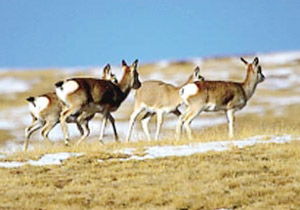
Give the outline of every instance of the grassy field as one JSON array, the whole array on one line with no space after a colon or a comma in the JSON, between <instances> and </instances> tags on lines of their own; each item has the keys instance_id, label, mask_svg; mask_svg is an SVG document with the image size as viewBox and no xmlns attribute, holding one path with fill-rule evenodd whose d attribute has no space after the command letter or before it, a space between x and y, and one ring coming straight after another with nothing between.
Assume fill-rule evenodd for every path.
<instances>
[{"instance_id":1,"label":"grassy field","mask_svg":"<svg viewBox=\"0 0 300 210\"><path fill-rule=\"evenodd\" d=\"M236 122L236 135L234 140L239 140L259 135L281 135L285 134L293 136L295 141L287 144L264 144L243 148L233 147L229 150L221 152L210 152L184 157L168 157L159 159L122 161L117 159L127 156L116 152L125 148L136 148L135 155L144 155L146 146L185 145L192 143L223 141L228 139L224 113L203 114L192 124L196 138L190 141L184 138L179 141L174 141L174 123L177 119L171 116L166 118L161 141L144 141L143 135L135 135L135 141L128 143L115 143L112 138L112 133L108 127L105 144L100 144L97 140L98 130L92 130L92 135L79 147L74 146L76 138L73 139L71 146L65 147L60 138L51 145L42 141L40 135L35 135L30 143L32 149L26 153L19 151L24 139L24 129L29 123L30 118L26 106L25 98L31 95L37 95L53 90L53 83L62 78L83 75L100 75L102 70L82 69L75 72L54 69L5 72L0 72L0 87L2 78L13 78L31 83L29 90L14 93L0 94L0 147L5 153L9 143L16 147L17 152L7 154L0 162L36 160L47 153L70 152L84 153L83 156L70 158L57 166L32 166L28 165L17 168L0 168L0 209L182 209L193 209L214 210L223 208L228 209L300 209L300 139L299 96L300 74L299 59L292 62L280 63L268 63L261 59L266 81L258 86L257 90L245 109L238 112ZM170 63L144 64L139 68L141 81L149 79L159 79L180 85L192 71L196 64L200 64L202 74L209 80L228 80L241 81L245 75L245 70L238 58L213 58L200 61L178 61ZM114 115L117 120L116 124L121 133L121 141L127 129L128 119L132 111L132 95ZM211 119L224 119L219 123L211 126ZM141 132L141 125L136 125L135 132ZM198 126L203 121L208 122L208 126ZM120 76L120 69L112 68ZM96 118L96 124L100 126L100 118ZM151 123L152 131L154 127L154 119Z\"/></svg>"},{"instance_id":2,"label":"grassy field","mask_svg":"<svg viewBox=\"0 0 300 210\"><path fill-rule=\"evenodd\" d=\"M1 201L0 208L5 209L205 209L205 210L222 208L235 209L300 209L300 143L296 141L289 144L277 145L258 145L241 149L235 148L225 152L212 152L185 157L174 157L142 161L112 161L98 162L99 159L108 159L114 157L108 153L98 151L91 152L84 156L70 159L59 166L36 167L32 166L26 166L14 169L0 169L0 195Z\"/></svg>"}]
</instances>

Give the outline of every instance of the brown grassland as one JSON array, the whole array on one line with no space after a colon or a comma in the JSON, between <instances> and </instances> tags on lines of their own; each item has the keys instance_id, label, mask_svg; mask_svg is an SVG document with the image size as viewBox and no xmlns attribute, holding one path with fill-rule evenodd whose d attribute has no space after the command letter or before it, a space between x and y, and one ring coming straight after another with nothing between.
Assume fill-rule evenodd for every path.
<instances>
[{"instance_id":1,"label":"brown grassland","mask_svg":"<svg viewBox=\"0 0 300 210\"><path fill-rule=\"evenodd\" d=\"M223 152L211 152L185 157L173 157L141 161L110 161L98 162L99 159L107 159L118 156L101 151L88 153L83 156L71 159L58 166L46 166L40 167L28 166L12 169L0 169L0 209L216 209L220 208L239 209L299 209L300 205L300 144L298 140L288 144L270 144L258 145L241 149L236 148Z\"/></svg>"},{"instance_id":2,"label":"brown grassland","mask_svg":"<svg viewBox=\"0 0 300 210\"><path fill-rule=\"evenodd\" d=\"M0 168L0 209L129 209L193 209L214 210L223 208L228 209L247 209L251 210L282 209L300 210L300 131L299 104L287 104L276 109L276 104L262 102L260 99L267 97L281 98L287 96L299 96L299 88L295 87L274 91L267 88L258 88L248 106L259 106L265 110L261 113L250 112L243 114L237 114L237 131L235 139L242 139L258 135L278 135L287 134L295 136L294 141L286 144L260 144L243 148L233 147L229 150L221 152L210 152L183 157L170 157L139 161L135 160L125 161L117 160L127 155L115 153L116 150L127 148L138 148L137 155L143 155L145 146L160 145L174 145L187 144L193 142L209 142L223 140L227 140L227 128L225 123L195 131L195 138L191 141L184 139L174 142L173 135L174 129L164 129L162 133L169 133L162 140L148 142L143 140L129 143L121 143L107 142L103 145L96 141L97 136L92 136L80 146L65 147L62 142L56 142L52 145L39 141L35 138L30 142L34 149L28 152L17 152L10 155L0 161L25 161L31 159L39 159L43 154L62 152L82 152L84 156L69 158L60 165L46 166L35 166L27 165L17 168ZM37 95L53 89L53 83L59 79L67 77L67 73L50 70L36 71L20 71L1 73L1 77L13 77L30 81L37 80L29 91L17 93L13 96L1 95L0 111L4 111L9 108L25 106L25 98L29 95ZM234 60L225 58L207 60L201 66L204 75L211 79L210 75L218 75L217 69L221 66L230 70L229 78L238 81L242 80L244 73L242 65ZM181 61L160 69L166 78L170 77L175 78L173 73L179 71L187 75L195 65ZM132 109L129 102L125 102L119 110L122 114L117 120L117 126L119 121L127 122ZM0 129L0 143L3 144L14 139L14 133L10 130ZM147 64L140 67L141 79L151 74L155 65ZM300 74L299 63L279 66L269 66L269 70L279 68L293 68ZM86 75L83 70L75 75ZM216 116L224 116L219 114L212 114ZM23 132L23 127L19 129Z\"/></svg>"}]
</instances>

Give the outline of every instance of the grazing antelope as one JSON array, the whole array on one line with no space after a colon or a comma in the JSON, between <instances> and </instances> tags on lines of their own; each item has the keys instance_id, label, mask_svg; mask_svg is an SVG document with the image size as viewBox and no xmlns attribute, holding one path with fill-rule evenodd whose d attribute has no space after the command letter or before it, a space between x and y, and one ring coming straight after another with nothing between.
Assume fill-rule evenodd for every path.
<instances>
[{"instance_id":1,"label":"grazing antelope","mask_svg":"<svg viewBox=\"0 0 300 210\"><path fill-rule=\"evenodd\" d=\"M256 88L257 84L263 82L265 78L262 72L257 56L252 63L248 63L244 58L241 58L242 62L246 65L247 74L245 80L242 82L220 81L210 81L196 82L185 85L180 91L181 96L187 107L186 111L181 115L176 130L178 140L181 136L182 126L184 126L190 140L192 137L192 133L190 125L193 119L203 111L207 112L224 111L227 117L229 133L229 137L232 138L234 134L234 115L237 110L241 110L254 93Z\"/></svg>"},{"instance_id":2,"label":"grazing antelope","mask_svg":"<svg viewBox=\"0 0 300 210\"><path fill-rule=\"evenodd\" d=\"M65 143L68 144L69 140L69 135L66 123L68 117L74 114L83 112L90 114L100 113L104 115L104 119L108 118L112 123L115 133L115 139L118 140L118 136L115 127L114 119L109 113L116 111L129 94L132 88L137 90L141 85L139 79L139 75L137 70L138 60L135 60L132 65L128 66L124 60L122 60L123 75L121 80L118 85L112 83L112 82L104 80L91 78L72 78L55 83L57 96L63 101L67 108L61 113L60 119L65 139ZM100 141L102 141L104 129L102 125L102 129L99 138ZM81 138L77 144L78 144L85 138Z\"/></svg>"},{"instance_id":3,"label":"grazing antelope","mask_svg":"<svg viewBox=\"0 0 300 210\"><path fill-rule=\"evenodd\" d=\"M61 102L57 96L55 92L50 92L34 97L29 97L25 100L28 100L30 113L33 119L31 125L25 129L25 134L24 151L27 150L30 137L34 132L42 128L41 133L45 140L50 141L48 137L49 133L55 126L55 125L59 123L60 114L62 111L64 106ZM79 124L77 120L78 114L68 117L67 122L70 123L76 123L78 129L81 135L84 135L84 130L88 130L88 122L93 118L94 114L89 114L82 116L83 120L82 124ZM115 75L111 73L109 64L104 67L103 72L102 79L111 81L117 84L117 80Z\"/></svg>"},{"instance_id":4,"label":"grazing antelope","mask_svg":"<svg viewBox=\"0 0 300 210\"><path fill-rule=\"evenodd\" d=\"M152 80L143 82L141 87L136 91L135 98L134 110L130 117L130 121L128 134L126 140L129 141L131 136L134 124L140 114L146 112L142 119L142 127L147 138L149 140L151 139L149 133L148 124L151 118L155 114L157 114L157 124L155 136L155 140L158 140L161 127L163 122L163 118L164 114L171 113L175 114L177 117L181 114L178 108L182 103L182 100L179 94L179 89L183 86L191 82L196 81L203 81L204 79L200 74L200 68L196 67L193 73L183 85L176 87L173 85L159 81ZM155 93L152 92L155 91Z\"/></svg>"}]
</instances>

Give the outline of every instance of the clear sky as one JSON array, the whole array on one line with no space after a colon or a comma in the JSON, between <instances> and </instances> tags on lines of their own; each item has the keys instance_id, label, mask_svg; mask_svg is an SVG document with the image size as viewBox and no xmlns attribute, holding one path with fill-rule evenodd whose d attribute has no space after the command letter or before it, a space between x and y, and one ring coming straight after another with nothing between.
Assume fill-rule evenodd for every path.
<instances>
[{"instance_id":1,"label":"clear sky","mask_svg":"<svg viewBox=\"0 0 300 210\"><path fill-rule=\"evenodd\" d=\"M293 0L222 0L105 0L0 0L0 67L59 67L104 65L106 63L119 64L122 59L132 60L138 58L142 62L148 62L166 59L181 59L193 57L239 54L261 52L300 50L300 0Z\"/></svg>"}]
</instances>

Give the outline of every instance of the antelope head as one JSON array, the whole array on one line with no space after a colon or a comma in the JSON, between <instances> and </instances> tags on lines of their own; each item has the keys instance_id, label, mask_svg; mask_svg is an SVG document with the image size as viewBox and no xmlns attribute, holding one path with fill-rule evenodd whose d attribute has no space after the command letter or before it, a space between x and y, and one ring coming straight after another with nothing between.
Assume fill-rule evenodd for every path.
<instances>
[{"instance_id":1,"label":"antelope head","mask_svg":"<svg viewBox=\"0 0 300 210\"><path fill-rule=\"evenodd\" d=\"M116 76L116 75L111 72L111 67L108 63L103 69L102 79L101 77L101 79L110 81L115 84L118 84L118 80Z\"/></svg>"},{"instance_id":2,"label":"antelope head","mask_svg":"<svg viewBox=\"0 0 300 210\"><path fill-rule=\"evenodd\" d=\"M255 78L256 83L260 83L264 81L265 79L265 77L262 72L262 68L259 64L259 60L258 57L255 57L252 63L248 63L245 59L241 57L241 61L246 65L248 75L252 78Z\"/></svg>"},{"instance_id":3,"label":"antelope head","mask_svg":"<svg viewBox=\"0 0 300 210\"><path fill-rule=\"evenodd\" d=\"M130 88L136 89L140 88L141 84L141 83L139 80L139 75L137 69L138 60L136 60L130 65L126 65L128 64L124 61L126 60L122 60L122 64L123 76L121 81L120 84L121 89L122 89L126 91L126 89L132 89Z\"/></svg>"},{"instance_id":4,"label":"antelope head","mask_svg":"<svg viewBox=\"0 0 300 210\"><path fill-rule=\"evenodd\" d=\"M199 66L196 66L195 70L194 68L193 80L196 81L203 81L206 79L200 74L200 70Z\"/></svg>"}]
</instances>

